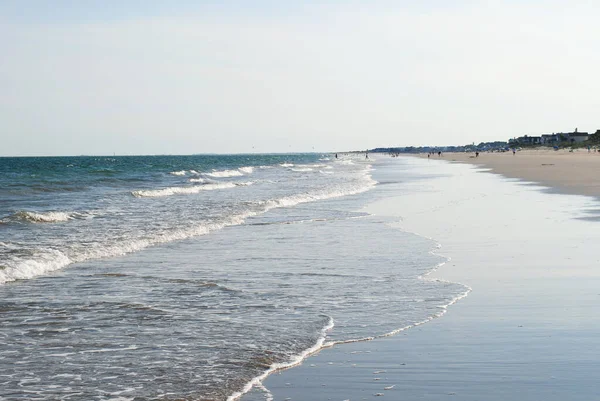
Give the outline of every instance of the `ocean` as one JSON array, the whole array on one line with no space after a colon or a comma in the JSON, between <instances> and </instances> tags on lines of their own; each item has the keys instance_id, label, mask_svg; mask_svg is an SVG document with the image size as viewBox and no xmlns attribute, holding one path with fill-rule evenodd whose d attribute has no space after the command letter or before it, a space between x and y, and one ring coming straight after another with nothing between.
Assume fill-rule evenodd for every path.
<instances>
[{"instance_id":1,"label":"ocean","mask_svg":"<svg viewBox=\"0 0 600 401\"><path fill-rule=\"evenodd\" d=\"M447 306L468 292L464 285L426 278L428 273L447 260L436 253L438 245L433 240L397 229L392 220L362 212L367 203L386 196L386 184L411 179L411 165L398 169L400 161L386 157L366 159L362 155L280 154L262 155L0 158L0 400L233 400L252 388L269 393L259 381L274 370L293 366L322 347L390 335L443 314ZM394 174L386 173L386 164L395 163Z\"/></svg>"}]
</instances>

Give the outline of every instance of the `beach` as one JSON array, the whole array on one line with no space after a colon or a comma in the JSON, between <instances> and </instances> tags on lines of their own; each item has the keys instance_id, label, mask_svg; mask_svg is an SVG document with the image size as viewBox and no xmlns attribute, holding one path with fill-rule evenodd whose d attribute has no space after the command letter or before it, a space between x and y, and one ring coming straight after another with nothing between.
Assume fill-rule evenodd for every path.
<instances>
[{"instance_id":1,"label":"beach","mask_svg":"<svg viewBox=\"0 0 600 401\"><path fill-rule=\"evenodd\" d=\"M600 152L598 52L600 2L462 1L0 1L2 147L0 151L0 401L352 401L378 399L398 401L600 401Z\"/></svg>"},{"instance_id":2,"label":"beach","mask_svg":"<svg viewBox=\"0 0 600 401\"><path fill-rule=\"evenodd\" d=\"M35 399L104 400L352 400L379 397L400 400L507 400L597 400L599 364L597 340L600 329L597 304L600 299L597 244L600 209L597 199L494 173L488 167L452 161L453 154L437 159L340 154L338 159L322 154L101 158L44 158L0 159L5 199L0 220L2 267L0 271L0 400Z\"/></svg>"},{"instance_id":3,"label":"beach","mask_svg":"<svg viewBox=\"0 0 600 401\"><path fill-rule=\"evenodd\" d=\"M300 366L271 375L263 383L268 392L266 399L283 400L360 400L376 397L397 400L600 400L597 378L600 371L600 355L597 344L600 327L597 305L600 300L599 254L595 245L600 237L597 222L600 209L597 198L582 195L593 194L598 184L598 177L584 169L597 154L548 154L534 155L520 152L515 154L481 154L476 162L468 155L447 154L438 160L404 157L384 162L373 175L385 188L385 196L364 208L366 212L395 219L396 228L431 238L441 245L434 252L451 260L423 279L462 283L472 289L468 296L449 306L445 314L424 324L409 328L394 336L332 347L310 357ZM249 393L244 399L255 400L266 398L263 390ZM561 173L548 175L543 164L553 164ZM575 175L589 177L575 185L567 177Z\"/></svg>"},{"instance_id":4,"label":"beach","mask_svg":"<svg viewBox=\"0 0 600 401\"><path fill-rule=\"evenodd\" d=\"M597 173L600 168L600 153L583 149L579 149L572 151L565 149L555 150L546 148L523 150L518 151L514 154L510 152L480 152L477 158L474 153L447 153L440 157L435 154L429 158L434 159L442 159L454 162L468 163L492 169L493 172L512 178L538 182L560 192L583 195L600 196L600 180ZM420 157L427 158L423 153Z\"/></svg>"},{"instance_id":5,"label":"beach","mask_svg":"<svg viewBox=\"0 0 600 401\"><path fill-rule=\"evenodd\" d=\"M385 165L357 154L313 154L26 158L0 159L0 191L4 200L0 209L0 401L34 398L44 400L233 400L252 386L264 396L270 393L260 389L260 380L275 370L296 365L320 348L389 335L442 315L443 308L464 295L468 288L459 283L420 279L447 258L433 254L435 241L394 227L394 220L362 210L368 203L388 197L386 179L374 180L371 174Z\"/></svg>"}]
</instances>

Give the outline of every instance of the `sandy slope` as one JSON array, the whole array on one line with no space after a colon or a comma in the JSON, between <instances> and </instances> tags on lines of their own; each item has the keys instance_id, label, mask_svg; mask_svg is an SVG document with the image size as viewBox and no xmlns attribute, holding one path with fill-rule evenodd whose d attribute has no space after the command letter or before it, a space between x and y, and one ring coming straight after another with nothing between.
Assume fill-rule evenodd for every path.
<instances>
[{"instance_id":1,"label":"sandy slope","mask_svg":"<svg viewBox=\"0 0 600 401\"><path fill-rule=\"evenodd\" d=\"M459 162L465 162L489 168L493 171L508 177L538 182L550 186L567 193L600 196L600 152L582 150L571 152L564 150L528 150L518 151L514 156L511 152L499 153L481 152L477 158L473 153L447 153L440 157L431 155L431 159L440 159ZM427 159L427 154L418 156Z\"/></svg>"}]
</instances>

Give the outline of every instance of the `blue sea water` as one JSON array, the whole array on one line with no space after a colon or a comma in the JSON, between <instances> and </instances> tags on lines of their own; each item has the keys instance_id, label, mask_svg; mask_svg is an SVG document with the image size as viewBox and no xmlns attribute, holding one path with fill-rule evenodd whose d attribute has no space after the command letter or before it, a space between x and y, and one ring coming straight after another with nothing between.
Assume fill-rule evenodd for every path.
<instances>
[{"instance_id":1,"label":"blue sea water","mask_svg":"<svg viewBox=\"0 0 600 401\"><path fill-rule=\"evenodd\" d=\"M49 400L178 400L231 399L248 389L253 380L271 370L299 362L308 352L324 346L389 334L438 315L466 289L458 284L429 280L421 277L445 259L432 253L436 243L392 227L389 221L359 211L371 198L385 195L385 181L410 178L385 176L385 161L378 162L351 155L292 154L276 155L0 158L0 400L36 399Z\"/></svg>"}]
</instances>

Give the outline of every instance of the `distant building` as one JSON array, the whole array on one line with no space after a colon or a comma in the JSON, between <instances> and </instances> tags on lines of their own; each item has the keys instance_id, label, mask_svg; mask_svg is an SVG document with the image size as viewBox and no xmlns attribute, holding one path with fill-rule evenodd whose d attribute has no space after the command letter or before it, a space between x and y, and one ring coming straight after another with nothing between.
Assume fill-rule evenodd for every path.
<instances>
[{"instance_id":1,"label":"distant building","mask_svg":"<svg viewBox=\"0 0 600 401\"><path fill-rule=\"evenodd\" d=\"M501 141L495 141L493 142L483 142L479 143L476 147L472 146L470 148L475 150L488 151L499 150L507 148L508 144L507 142Z\"/></svg>"},{"instance_id":2,"label":"distant building","mask_svg":"<svg viewBox=\"0 0 600 401\"><path fill-rule=\"evenodd\" d=\"M541 144L542 139L541 136L532 136L524 135L526 136L519 137L515 139L515 142L520 145L537 145Z\"/></svg>"},{"instance_id":3,"label":"distant building","mask_svg":"<svg viewBox=\"0 0 600 401\"><path fill-rule=\"evenodd\" d=\"M541 144L544 145L555 145L560 143L560 137L556 134L552 133L554 134L545 134L541 135Z\"/></svg>"},{"instance_id":4,"label":"distant building","mask_svg":"<svg viewBox=\"0 0 600 401\"><path fill-rule=\"evenodd\" d=\"M589 138L589 134L586 132L577 132L577 129L575 132L567 134L567 138L570 144L571 143L579 143L587 141Z\"/></svg>"},{"instance_id":5,"label":"distant building","mask_svg":"<svg viewBox=\"0 0 600 401\"><path fill-rule=\"evenodd\" d=\"M561 133L545 134L541 135L541 144L555 146L553 145L580 143L588 140L590 135L586 132L579 132L576 130L573 132L565 133Z\"/></svg>"}]
</instances>

